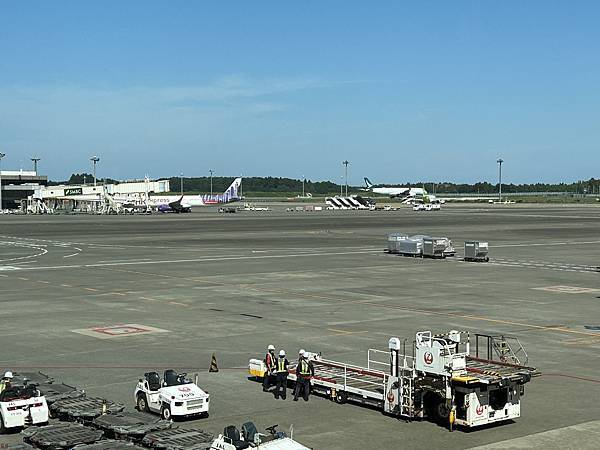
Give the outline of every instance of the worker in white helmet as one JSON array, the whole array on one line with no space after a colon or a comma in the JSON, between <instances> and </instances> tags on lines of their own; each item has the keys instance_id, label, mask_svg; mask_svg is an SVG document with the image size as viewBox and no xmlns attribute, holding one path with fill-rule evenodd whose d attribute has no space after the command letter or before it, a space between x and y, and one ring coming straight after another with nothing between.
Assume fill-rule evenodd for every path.
<instances>
[{"instance_id":1,"label":"worker in white helmet","mask_svg":"<svg viewBox=\"0 0 600 450\"><path fill-rule=\"evenodd\" d=\"M314 377L314 367L311 361L306 357L305 350L301 349L299 351L299 360L296 369L297 380L295 388L294 397L293 401L298 401L298 397L302 391L304 400L308 401L310 393L310 380L313 375Z\"/></svg>"},{"instance_id":2,"label":"worker in white helmet","mask_svg":"<svg viewBox=\"0 0 600 450\"><path fill-rule=\"evenodd\" d=\"M6 371L3 377L0 381L0 393L6 389L7 388L11 386L13 375L11 371Z\"/></svg>"},{"instance_id":3,"label":"worker in white helmet","mask_svg":"<svg viewBox=\"0 0 600 450\"><path fill-rule=\"evenodd\" d=\"M276 372L276 362L275 349L274 345L270 344L267 349L267 353L264 360L266 368L265 374L263 380L263 391L267 392L269 388L272 383L272 379Z\"/></svg>"},{"instance_id":4,"label":"worker in white helmet","mask_svg":"<svg viewBox=\"0 0 600 450\"><path fill-rule=\"evenodd\" d=\"M281 349L279 353L279 356L276 361L276 386L274 395L277 400L281 395L281 399L285 400L287 395L287 380L288 374L289 362L286 358L286 354L285 350Z\"/></svg>"}]
</instances>

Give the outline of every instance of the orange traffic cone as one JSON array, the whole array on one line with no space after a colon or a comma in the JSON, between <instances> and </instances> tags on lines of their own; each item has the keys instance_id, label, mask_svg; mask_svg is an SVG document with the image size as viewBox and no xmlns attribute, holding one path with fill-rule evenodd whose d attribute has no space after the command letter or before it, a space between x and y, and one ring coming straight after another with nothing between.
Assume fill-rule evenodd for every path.
<instances>
[{"instance_id":1,"label":"orange traffic cone","mask_svg":"<svg viewBox=\"0 0 600 450\"><path fill-rule=\"evenodd\" d=\"M211 361L209 372L219 372L219 371L216 358L216 355L213 351Z\"/></svg>"}]
</instances>

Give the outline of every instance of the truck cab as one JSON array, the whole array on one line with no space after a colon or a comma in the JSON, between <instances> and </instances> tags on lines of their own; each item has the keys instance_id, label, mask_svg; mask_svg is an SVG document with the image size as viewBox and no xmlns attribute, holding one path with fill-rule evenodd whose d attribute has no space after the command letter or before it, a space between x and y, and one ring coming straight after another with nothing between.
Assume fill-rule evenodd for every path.
<instances>
[{"instance_id":1,"label":"truck cab","mask_svg":"<svg viewBox=\"0 0 600 450\"><path fill-rule=\"evenodd\" d=\"M208 416L210 398L208 394L187 377L186 373L179 374L173 370L165 370L162 378L155 372L144 373L144 378L139 379L134 392L137 410L161 414L162 419L169 420L175 417L202 416Z\"/></svg>"}]
</instances>

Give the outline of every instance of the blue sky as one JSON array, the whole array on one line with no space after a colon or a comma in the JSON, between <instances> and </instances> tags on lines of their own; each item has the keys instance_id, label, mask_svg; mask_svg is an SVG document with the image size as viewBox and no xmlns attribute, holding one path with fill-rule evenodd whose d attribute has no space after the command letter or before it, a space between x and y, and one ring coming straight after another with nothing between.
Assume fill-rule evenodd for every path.
<instances>
[{"instance_id":1,"label":"blue sky","mask_svg":"<svg viewBox=\"0 0 600 450\"><path fill-rule=\"evenodd\" d=\"M342 173L341 160L349 159L350 182L359 183L365 175L377 182L497 180L497 156L504 157L503 178L508 182L562 181L600 177L600 3L593 1L399 1L383 2L319 1L282 2L122 1L19 1L0 1L0 150L6 153L3 168L30 168L29 156L40 155L40 169L55 179L66 178L73 172L90 171L89 156L100 155L99 175L121 178L159 177L176 175L203 176L212 168L219 175L285 176L337 180Z\"/></svg>"}]
</instances>

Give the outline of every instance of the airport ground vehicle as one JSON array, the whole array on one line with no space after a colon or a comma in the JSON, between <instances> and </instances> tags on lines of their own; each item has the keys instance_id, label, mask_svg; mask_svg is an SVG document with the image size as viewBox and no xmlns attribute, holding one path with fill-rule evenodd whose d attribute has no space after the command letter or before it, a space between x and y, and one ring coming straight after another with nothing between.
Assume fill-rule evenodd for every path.
<instances>
[{"instance_id":1,"label":"airport ground vehicle","mask_svg":"<svg viewBox=\"0 0 600 450\"><path fill-rule=\"evenodd\" d=\"M414 419L428 418L442 424L459 425L468 429L520 417L520 404L524 391L524 386L531 378L540 374L535 368L527 367L527 356L518 339L506 336L476 335L475 356L471 355L470 333L453 330L446 334L434 335L429 331L417 332L412 347L412 355L406 355L406 341L393 336L388 343L388 351L369 349L366 367L326 359L317 353L307 353L315 368L315 375L311 380L311 389L339 403L353 402L379 408L385 413L409 420ZM259 378L264 371L264 362L252 358L249 362L249 374ZM297 362L291 362L288 381L296 381L295 368ZM479 343L488 352L485 359L479 357Z\"/></svg>"},{"instance_id":2,"label":"airport ground vehicle","mask_svg":"<svg viewBox=\"0 0 600 450\"><path fill-rule=\"evenodd\" d=\"M49 412L45 397L40 392L34 384L29 384L25 386L12 386L8 387L0 393L0 433L7 429L21 428L33 425L39 425L48 423Z\"/></svg>"},{"instance_id":3,"label":"airport ground vehicle","mask_svg":"<svg viewBox=\"0 0 600 450\"><path fill-rule=\"evenodd\" d=\"M208 416L210 399L209 395L205 392L194 382L188 378L186 373L177 374L174 370L165 370L162 380L157 372L144 373L144 378L139 379L134 392L137 409L141 411L159 413L163 419L168 420L175 417L183 417L195 415Z\"/></svg>"},{"instance_id":4,"label":"airport ground vehicle","mask_svg":"<svg viewBox=\"0 0 600 450\"><path fill-rule=\"evenodd\" d=\"M236 427L232 425L225 428L223 433L216 438L210 446L210 450L230 450L253 449L276 450L309 450L308 448L288 437L285 433L276 431L277 425L266 428L269 434L263 434L258 432L253 422L245 422L241 428L241 432Z\"/></svg>"}]
</instances>

